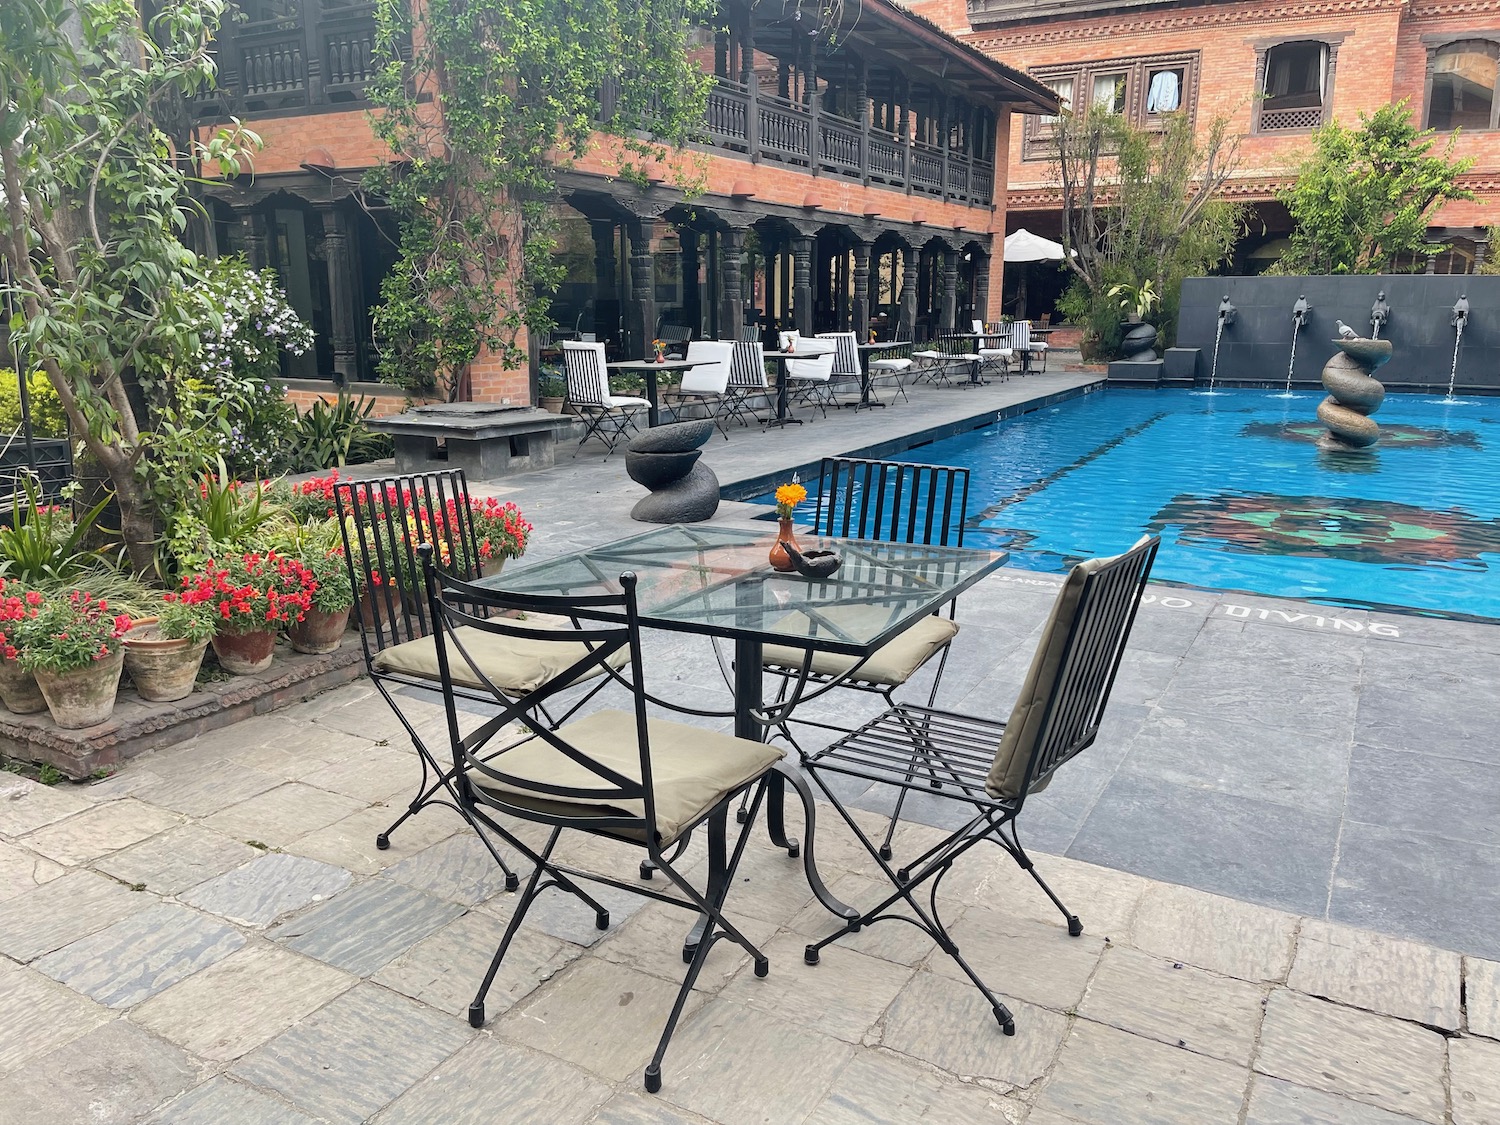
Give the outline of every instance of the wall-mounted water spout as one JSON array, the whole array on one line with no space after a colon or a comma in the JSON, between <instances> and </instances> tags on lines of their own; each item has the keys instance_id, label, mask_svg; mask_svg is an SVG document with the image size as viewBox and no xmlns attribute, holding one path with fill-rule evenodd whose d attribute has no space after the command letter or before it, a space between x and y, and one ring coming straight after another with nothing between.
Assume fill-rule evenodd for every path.
<instances>
[{"instance_id":1,"label":"wall-mounted water spout","mask_svg":"<svg viewBox=\"0 0 1500 1125\"><path fill-rule=\"evenodd\" d=\"M1388 323L1391 313L1391 309L1385 298L1385 290L1377 292L1377 297L1371 309L1370 320L1372 328L1372 338L1379 339L1384 326Z\"/></svg>"},{"instance_id":2,"label":"wall-mounted water spout","mask_svg":"<svg viewBox=\"0 0 1500 1125\"><path fill-rule=\"evenodd\" d=\"M1446 399L1453 400L1456 384L1456 374L1463 337L1470 312L1470 307L1466 294L1460 294L1451 311L1450 323L1455 329L1454 350Z\"/></svg>"},{"instance_id":3,"label":"wall-mounted water spout","mask_svg":"<svg viewBox=\"0 0 1500 1125\"><path fill-rule=\"evenodd\" d=\"M1296 397L1291 390L1294 370L1298 335L1309 319L1312 307L1303 293L1295 302L1292 313L1293 328L1285 391L1278 397L1291 398Z\"/></svg>"},{"instance_id":4,"label":"wall-mounted water spout","mask_svg":"<svg viewBox=\"0 0 1500 1125\"><path fill-rule=\"evenodd\" d=\"M1222 298L1218 308L1217 322L1212 356L1209 393L1216 393L1215 389L1217 368L1220 344L1224 331L1228 327L1233 325L1237 317L1237 309L1231 302L1227 293Z\"/></svg>"},{"instance_id":5,"label":"wall-mounted water spout","mask_svg":"<svg viewBox=\"0 0 1500 1125\"><path fill-rule=\"evenodd\" d=\"M1233 325L1237 317L1237 309L1231 302L1228 294L1224 294L1218 307L1218 322L1225 327Z\"/></svg>"}]
</instances>

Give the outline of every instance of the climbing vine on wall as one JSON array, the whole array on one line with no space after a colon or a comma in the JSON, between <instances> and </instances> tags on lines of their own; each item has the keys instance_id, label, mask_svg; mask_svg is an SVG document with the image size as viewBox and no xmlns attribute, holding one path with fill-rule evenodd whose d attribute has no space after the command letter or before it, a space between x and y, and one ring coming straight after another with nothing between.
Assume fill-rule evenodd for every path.
<instances>
[{"instance_id":1,"label":"climbing vine on wall","mask_svg":"<svg viewBox=\"0 0 1500 1125\"><path fill-rule=\"evenodd\" d=\"M638 179L701 129L710 77L693 56L694 28L709 25L716 5L708 0L377 0L381 70L370 91L373 126L394 157L368 173L364 190L391 208L400 227L399 259L385 279L373 317L383 379L456 398L463 371L484 347L493 350L508 367L524 363L520 331L550 331L549 296L561 279L551 256L556 242L556 186L558 173L595 146L621 177ZM679 185L691 188L690 175L678 174Z\"/></svg>"}]
</instances>

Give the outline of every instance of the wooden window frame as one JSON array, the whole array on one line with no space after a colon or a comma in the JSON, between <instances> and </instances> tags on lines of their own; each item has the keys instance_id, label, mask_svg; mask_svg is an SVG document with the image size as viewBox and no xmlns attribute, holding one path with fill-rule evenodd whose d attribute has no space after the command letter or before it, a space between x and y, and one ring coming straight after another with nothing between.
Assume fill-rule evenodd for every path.
<instances>
[{"instance_id":1,"label":"wooden window frame","mask_svg":"<svg viewBox=\"0 0 1500 1125\"><path fill-rule=\"evenodd\" d=\"M1287 136L1308 134L1332 120L1336 85L1336 71L1339 48L1348 33L1295 34L1251 41L1255 54L1251 135ZM1269 51L1276 47L1303 42L1321 44L1327 48L1328 56L1325 86L1317 124L1288 128L1263 126L1264 96Z\"/></svg>"},{"instance_id":2,"label":"wooden window frame","mask_svg":"<svg viewBox=\"0 0 1500 1125\"><path fill-rule=\"evenodd\" d=\"M1095 75L1118 73L1125 75L1125 102L1122 116L1137 127L1161 128L1166 115L1145 110L1150 75L1161 70L1181 70L1183 75L1178 112L1184 112L1195 120L1200 68L1200 51L1188 51L1096 60L1032 68L1028 73L1044 84L1061 79L1071 79L1073 83L1072 112L1087 112L1091 107ZM1026 162L1049 160L1054 156L1053 128L1036 115L1025 117L1023 129L1022 160Z\"/></svg>"},{"instance_id":3,"label":"wooden window frame","mask_svg":"<svg viewBox=\"0 0 1500 1125\"><path fill-rule=\"evenodd\" d=\"M1480 31L1434 35L1423 35L1422 41L1426 49L1426 65L1424 83L1424 97L1422 119L1424 128L1434 128L1429 124L1432 105L1433 82L1437 55L1444 48L1472 42L1490 44L1500 48L1500 31ZM1488 127L1463 127L1465 133L1486 133L1500 131L1500 81L1492 94L1491 123ZM1452 128L1441 130L1450 133Z\"/></svg>"}]
</instances>

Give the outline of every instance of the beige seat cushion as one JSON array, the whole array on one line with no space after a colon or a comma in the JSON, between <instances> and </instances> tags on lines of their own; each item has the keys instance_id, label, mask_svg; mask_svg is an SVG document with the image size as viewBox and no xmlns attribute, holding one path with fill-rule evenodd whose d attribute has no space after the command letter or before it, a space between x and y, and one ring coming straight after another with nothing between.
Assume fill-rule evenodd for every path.
<instances>
[{"instance_id":1,"label":"beige seat cushion","mask_svg":"<svg viewBox=\"0 0 1500 1125\"><path fill-rule=\"evenodd\" d=\"M764 773L785 756L778 747L667 720L648 719L648 734L658 832L663 845L669 844L723 798ZM475 768L467 774L475 786L504 794L506 802L545 813L585 817L644 816L644 801L631 799L615 803L570 800L525 787L526 779L558 785L596 789L608 786L600 777L535 736L488 759L489 765L516 781L500 781ZM606 709L560 728L556 733L565 743L619 774L638 781L641 773L635 714Z\"/></svg>"},{"instance_id":2,"label":"beige seat cushion","mask_svg":"<svg viewBox=\"0 0 1500 1125\"><path fill-rule=\"evenodd\" d=\"M1072 619L1076 613L1087 576L1115 562L1120 556L1084 560L1071 569L1056 599L1019 695L1008 720L986 783L986 790L991 797L1013 799L1019 796L1029 762L1040 734L1047 703L1059 673ZM1148 535L1132 546L1133 550L1148 540ZM1045 788L1044 784L1032 787L1032 793Z\"/></svg>"},{"instance_id":3,"label":"beige seat cushion","mask_svg":"<svg viewBox=\"0 0 1500 1125\"><path fill-rule=\"evenodd\" d=\"M581 642L555 642L498 634L466 625L455 630L456 637L497 688L513 696L528 693L546 684L587 655L587 646ZM375 670L391 674L403 674L436 681L441 680L434 638L428 636L383 649L372 659ZM463 656L449 645L449 663L453 682L474 689L487 690ZM551 628L572 627L565 618L533 617L516 623ZM611 667L620 669L629 661L629 650L623 646L606 660ZM596 664L577 677L577 683L603 675L603 669Z\"/></svg>"},{"instance_id":4,"label":"beige seat cushion","mask_svg":"<svg viewBox=\"0 0 1500 1125\"><path fill-rule=\"evenodd\" d=\"M958 631L958 625L948 618L931 615L924 617L878 649L859 669L853 678L858 681L890 686L902 685L929 659L951 641ZM862 618L874 618L876 627L889 616L890 610L881 607L843 606L824 611L822 615L847 626L859 626ZM848 673L859 661L858 657L817 650L812 656L811 671L834 678ZM806 655L805 650L790 646L766 645L763 650L763 665L800 672ZM780 628L799 633L808 631L807 617L799 612L778 623Z\"/></svg>"}]
</instances>

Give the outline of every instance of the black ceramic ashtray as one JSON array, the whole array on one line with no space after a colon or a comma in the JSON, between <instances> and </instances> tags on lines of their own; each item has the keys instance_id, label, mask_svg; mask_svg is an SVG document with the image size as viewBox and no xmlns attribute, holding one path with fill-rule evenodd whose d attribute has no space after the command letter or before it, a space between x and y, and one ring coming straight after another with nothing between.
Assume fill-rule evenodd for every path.
<instances>
[{"instance_id":1,"label":"black ceramic ashtray","mask_svg":"<svg viewBox=\"0 0 1500 1125\"><path fill-rule=\"evenodd\" d=\"M833 574L841 565L841 557L833 551L819 550L800 552L794 545L782 540L781 545L787 552L797 572L806 577L818 579L826 578Z\"/></svg>"}]
</instances>

